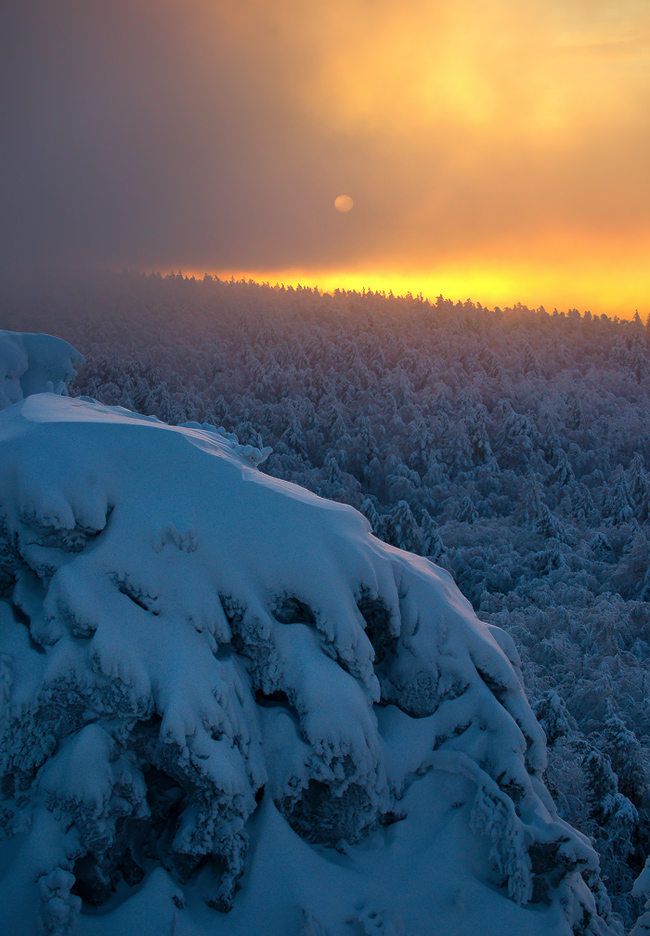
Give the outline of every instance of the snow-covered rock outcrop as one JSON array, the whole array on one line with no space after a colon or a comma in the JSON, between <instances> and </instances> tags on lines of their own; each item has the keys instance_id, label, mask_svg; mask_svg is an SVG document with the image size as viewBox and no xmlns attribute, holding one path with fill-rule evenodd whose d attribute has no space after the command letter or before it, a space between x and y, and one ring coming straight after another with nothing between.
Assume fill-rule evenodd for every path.
<instances>
[{"instance_id":1,"label":"snow-covered rock outcrop","mask_svg":"<svg viewBox=\"0 0 650 936\"><path fill-rule=\"evenodd\" d=\"M84 357L67 342L59 338L44 334L27 334L5 331L0 331L0 410L30 395L43 392L52 392L65 395L67 383L76 372L75 367L84 361Z\"/></svg>"},{"instance_id":2,"label":"snow-covered rock outcrop","mask_svg":"<svg viewBox=\"0 0 650 936\"><path fill-rule=\"evenodd\" d=\"M37 921L45 933L109 934L330 934L533 934L608 933L587 883L597 884L597 860L587 840L559 819L542 782L546 743L522 690L516 651L506 633L480 623L447 574L428 562L377 541L360 513L261 474L215 431L176 426L90 401L39 393L0 413L0 777L0 907L10 933L30 932Z\"/></svg>"}]
</instances>

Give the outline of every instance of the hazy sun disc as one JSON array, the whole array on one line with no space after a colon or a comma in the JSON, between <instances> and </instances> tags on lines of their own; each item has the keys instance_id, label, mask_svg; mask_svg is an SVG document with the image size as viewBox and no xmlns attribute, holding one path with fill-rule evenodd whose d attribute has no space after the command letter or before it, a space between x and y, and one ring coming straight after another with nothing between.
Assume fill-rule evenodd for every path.
<instances>
[{"instance_id":1,"label":"hazy sun disc","mask_svg":"<svg viewBox=\"0 0 650 936\"><path fill-rule=\"evenodd\" d=\"M339 195L334 202L334 206L337 211L344 213L348 212L352 209L354 205L354 201L350 196L346 195Z\"/></svg>"}]
</instances>

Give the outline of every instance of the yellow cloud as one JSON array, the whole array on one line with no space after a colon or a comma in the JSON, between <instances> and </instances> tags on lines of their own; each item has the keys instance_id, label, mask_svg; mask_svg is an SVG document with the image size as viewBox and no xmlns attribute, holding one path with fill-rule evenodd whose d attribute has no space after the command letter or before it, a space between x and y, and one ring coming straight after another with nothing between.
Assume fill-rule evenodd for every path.
<instances>
[{"instance_id":1,"label":"yellow cloud","mask_svg":"<svg viewBox=\"0 0 650 936\"><path fill-rule=\"evenodd\" d=\"M371 17L363 0L333 4L316 16L316 24L297 16L296 28L288 41L294 55L297 47L308 48L311 63L297 93L306 112L336 132L394 134L411 139L418 133L448 134L451 142L475 142L489 148L514 140L541 148L563 146L560 133L572 140L589 128L612 119L617 123L638 105L638 95L647 89L647 72L637 64L647 56L650 21L646 5L634 2L608 3L542 2L462 0L444 4L407 0L400 4L377 4Z\"/></svg>"}]
</instances>

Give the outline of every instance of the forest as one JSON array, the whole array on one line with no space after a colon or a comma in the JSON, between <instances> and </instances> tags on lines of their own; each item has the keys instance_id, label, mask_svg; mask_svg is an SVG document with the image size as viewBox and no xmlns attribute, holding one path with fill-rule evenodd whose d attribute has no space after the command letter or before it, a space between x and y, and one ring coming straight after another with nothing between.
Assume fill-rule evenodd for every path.
<instances>
[{"instance_id":1,"label":"forest","mask_svg":"<svg viewBox=\"0 0 650 936\"><path fill-rule=\"evenodd\" d=\"M487 309L478 303L345 290L325 295L316 289L124 271L44 280L0 290L3 329L54 334L72 343L86 359L71 387L71 396L88 397L177 425L188 423L221 427L256 452L262 471L361 510L380 540L430 559L449 571L482 620L508 631L521 654L527 695L546 734L549 754L546 781L564 818L594 841L613 908L628 928L643 910L643 887L632 888L650 852L650 372L650 330L640 321L522 307Z\"/></svg>"}]
</instances>

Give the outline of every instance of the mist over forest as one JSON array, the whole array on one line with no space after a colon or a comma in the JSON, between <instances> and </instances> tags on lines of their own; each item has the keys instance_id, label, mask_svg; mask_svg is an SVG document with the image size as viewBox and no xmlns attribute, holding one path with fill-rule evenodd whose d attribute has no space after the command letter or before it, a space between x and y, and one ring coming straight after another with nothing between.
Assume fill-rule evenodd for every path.
<instances>
[{"instance_id":1,"label":"mist over forest","mask_svg":"<svg viewBox=\"0 0 650 936\"><path fill-rule=\"evenodd\" d=\"M508 630L521 653L527 694L547 736L550 759L546 779L563 817L594 840L614 910L629 927L642 910L631 889L650 851L650 559L650 332L637 315L631 322L572 311L484 308L480 303L342 291L329 295L308 288L123 272L46 280L3 293L3 328L24 332L47 332L70 341L87 359L70 388L71 396L86 396L173 424L206 423L235 434L240 444L267 451L261 470L362 511L381 540L430 559L449 571L482 620Z\"/></svg>"}]
</instances>

